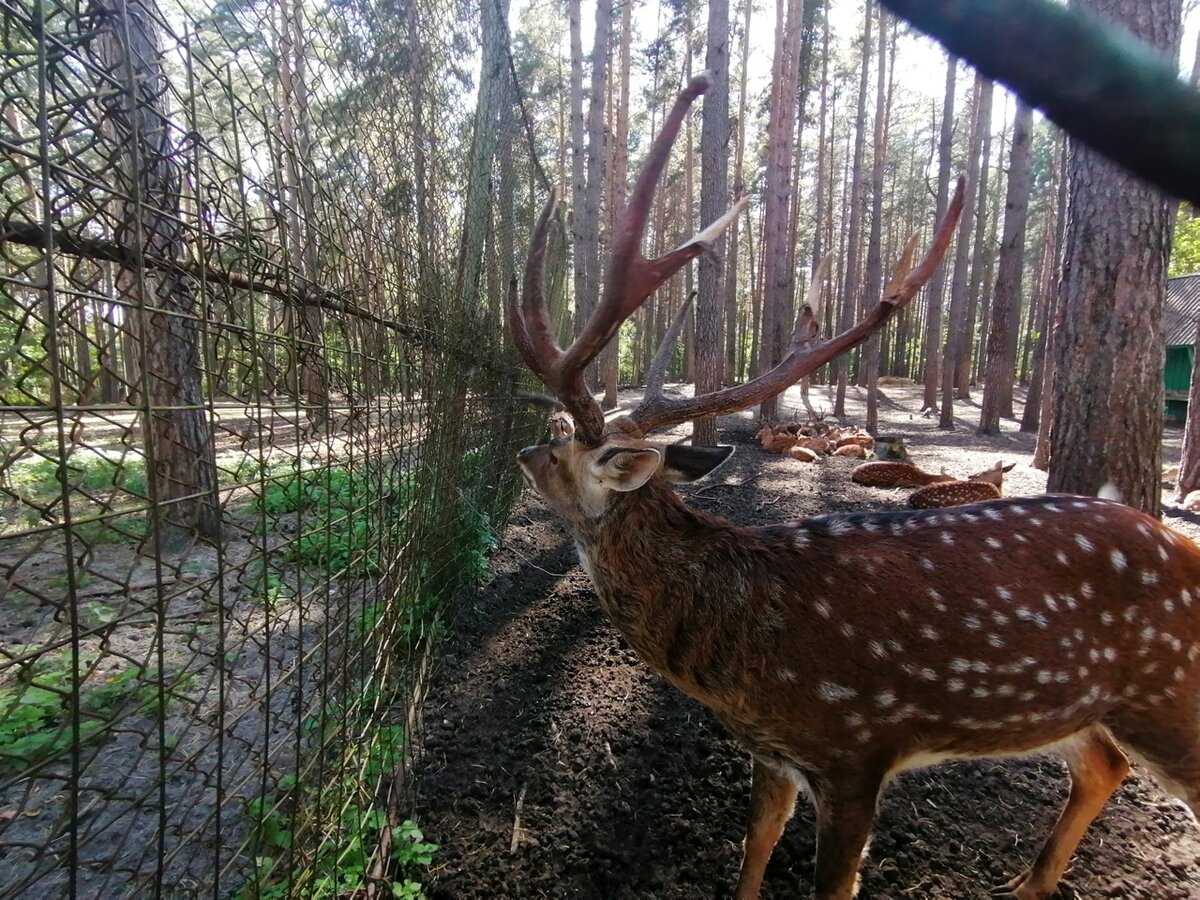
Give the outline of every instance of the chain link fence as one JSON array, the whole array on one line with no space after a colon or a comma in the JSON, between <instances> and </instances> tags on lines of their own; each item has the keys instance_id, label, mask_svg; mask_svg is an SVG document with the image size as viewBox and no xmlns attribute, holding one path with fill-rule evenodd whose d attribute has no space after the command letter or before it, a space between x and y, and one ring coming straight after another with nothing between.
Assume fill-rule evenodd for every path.
<instances>
[{"instance_id":1,"label":"chain link fence","mask_svg":"<svg viewBox=\"0 0 1200 900\"><path fill-rule=\"evenodd\" d=\"M3 0L0 153L0 895L14 897L326 897L415 896L430 851L406 816L406 763L418 749L421 684L457 595L477 583L518 486L512 454L539 434L544 418L503 340L503 299L543 181L509 55L488 48L488 27L504 29L507 8L454 6L427 0L197 0Z\"/></svg>"}]
</instances>

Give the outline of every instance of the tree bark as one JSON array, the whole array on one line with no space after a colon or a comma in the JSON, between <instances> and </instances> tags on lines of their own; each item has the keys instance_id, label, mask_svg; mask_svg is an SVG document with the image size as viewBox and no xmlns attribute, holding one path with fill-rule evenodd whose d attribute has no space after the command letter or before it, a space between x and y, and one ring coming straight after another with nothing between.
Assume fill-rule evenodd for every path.
<instances>
[{"instance_id":1,"label":"tree bark","mask_svg":"<svg viewBox=\"0 0 1200 900\"><path fill-rule=\"evenodd\" d=\"M728 108L729 16L728 0L709 0L705 67L712 77L712 83L704 98L701 138L701 174L700 219L704 225L720 217L728 202L727 177L730 125ZM724 241L723 235L713 247L713 253L700 256L698 271L696 314L696 394L707 393L720 389L722 371L721 332L723 255ZM716 421L714 417L704 417L693 422L692 445L711 446L716 444Z\"/></svg>"},{"instance_id":2,"label":"tree bark","mask_svg":"<svg viewBox=\"0 0 1200 900\"><path fill-rule=\"evenodd\" d=\"M1193 348L1193 361L1188 399L1188 408L1185 425L1176 489L1176 500L1181 501L1191 492L1200 488L1200 363L1200 316L1198 316L1196 335Z\"/></svg>"},{"instance_id":3,"label":"tree bark","mask_svg":"<svg viewBox=\"0 0 1200 900\"><path fill-rule=\"evenodd\" d=\"M1010 408L1012 401L1016 346L1014 339L1018 328L1027 219L1031 182L1031 146L1032 108L1018 101L1013 127L1003 235L999 255L997 278L993 298L979 432L987 434L999 433L1001 415L1006 397Z\"/></svg>"},{"instance_id":4,"label":"tree bark","mask_svg":"<svg viewBox=\"0 0 1200 900\"><path fill-rule=\"evenodd\" d=\"M187 276L136 265L117 269L115 291L128 304L133 329L126 356L133 365L134 401L145 416L151 499L160 507L166 542L175 543L191 530L209 539L218 539L221 528L214 449L205 402L195 300ZM120 90L101 92L107 106L107 126L121 158L115 173L124 200L116 242L135 248L135 253L176 260L185 255L180 211L183 176L166 111L168 93L154 9L141 0L132 0L102 9L103 30L96 44L102 70L109 73Z\"/></svg>"},{"instance_id":5,"label":"tree bark","mask_svg":"<svg viewBox=\"0 0 1200 900\"><path fill-rule=\"evenodd\" d=\"M983 122L980 112L985 79L976 74L972 106L971 127L967 142L966 171L967 186L962 215L958 225L946 337L943 349L941 396L942 401L938 427L952 430L954 413L955 365L960 349L965 344L967 286L970 255L971 226L975 215L978 192L978 179Z\"/></svg>"},{"instance_id":6,"label":"tree bark","mask_svg":"<svg viewBox=\"0 0 1200 900\"><path fill-rule=\"evenodd\" d=\"M990 268L993 251L988 239L989 227L989 200L988 191L990 178L992 101L995 87L989 79L981 83L979 117L981 129L981 143L974 239L963 333L955 361L955 399L970 399L970 374L977 313L985 272Z\"/></svg>"},{"instance_id":7,"label":"tree bark","mask_svg":"<svg viewBox=\"0 0 1200 900\"><path fill-rule=\"evenodd\" d=\"M1165 349L1161 322L1174 202L1072 139L1068 167L1070 197L1061 288L1065 318L1055 349L1057 360L1048 490L1093 495L1110 481L1125 502L1154 516L1160 515L1160 471L1164 392L1162 369ZM1179 0L1078 0L1078 5L1124 27L1164 53L1177 53L1181 12Z\"/></svg>"},{"instance_id":8,"label":"tree bark","mask_svg":"<svg viewBox=\"0 0 1200 900\"><path fill-rule=\"evenodd\" d=\"M877 88L873 142L872 203L866 264L866 281L864 295L868 303L872 303L881 294L883 274L881 240L883 205L883 187L888 135L887 34L885 13L879 8ZM878 418L878 380L881 349L881 335L879 330L867 340L864 358L867 398L865 429L873 435L877 432ZM864 15L868 20L873 13L871 0L865 0ZM869 34L869 24L863 30Z\"/></svg>"},{"instance_id":9,"label":"tree bark","mask_svg":"<svg viewBox=\"0 0 1200 900\"><path fill-rule=\"evenodd\" d=\"M938 405L938 391L941 373L942 309L946 266L944 262L931 277L926 290L927 299L925 329L922 345L924 394L922 406L926 409L936 409ZM953 131L957 59L948 55L945 89L938 145L938 179L934 221L941 221L948 205L953 143Z\"/></svg>"},{"instance_id":10,"label":"tree bark","mask_svg":"<svg viewBox=\"0 0 1200 900\"><path fill-rule=\"evenodd\" d=\"M785 313L790 301L794 276L788 265L791 237L788 233L792 151L796 117L796 96L799 65L799 47L804 0L787 0L785 21L783 0L777 0L777 29L782 29L782 38L776 38L778 77L773 80L772 106L768 126L765 220L763 238L764 260L764 296L759 371L767 371L780 362L790 328ZM760 413L770 420L777 414L778 396L772 396L762 403Z\"/></svg>"}]
</instances>

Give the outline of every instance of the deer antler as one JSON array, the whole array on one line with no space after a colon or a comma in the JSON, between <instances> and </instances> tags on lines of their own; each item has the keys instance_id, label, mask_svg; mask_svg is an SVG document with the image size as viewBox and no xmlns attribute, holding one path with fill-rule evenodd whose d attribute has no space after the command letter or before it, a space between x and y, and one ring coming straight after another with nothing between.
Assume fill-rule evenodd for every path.
<instances>
[{"instance_id":1,"label":"deer antler","mask_svg":"<svg viewBox=\"0 0 1200 900\"><path fill-rule=\"evenodd\" d=\"M670 156L671 148L691 104L709 87L712 77L704 73L693 78L676 100L650 150L615 230L603 296L574 342L564 353L555 341L544 297L543 270L550 223L557 209L558 193L553 190L535 227L529 251L521 300L518 306L515 284L510 288L507 316L515 344L527 365L560 400L576 421L576 438L594 446L603 438L604 418L584 379L584 369L614 336L621 325L667 278L705 251L735 219L748 201L740 199L727 213L680 246L656 260L643 257L641 248L656 186Z\"/></svg>"},{"instance_id":2,"label":"deer antler","mask_svg":"<svg viewBox=\"0 0 1200 900\"><path fill-rule=\"evenodd\" d=\"M775 368L746 383L692 398L648 398L630 415L643 433L703 416L724 414L752 406L785 389L824 364L861 343L913 298L940 263L950 243L962 207L965 180L960 177L954 196L925 256L914 270L912 265L917 242L916 234L909 238L880 301L861 321L845 331L825 341L814 343L819 331L819 322L811 305L828 268L829 256L818 267L808 294L808 301L797 316L788 353Z\"/></svg>"},{"instance_id":3,"label":"deer antler","mask_svg":"<svg viewBox=\"0 0 1200 900\"><path fill-rule=\"evenodd\" d=\"M615 229L603 296L571 346L564 352L555 339L544 296L544 262L550 227L559 203L558 191L553 190L535 226L519 302L515 280L511 286L506 309L514 343L528 366L575 419L575 438L592 447L602 442L605 429L604 415L585 382L584 369L614 337L620 326L666 279L704 251L731 225L748 201L741 197L728 212L680 246L658 259L648 259L640 252L655 190L689 106L709 87L710 77L706 72L692 79L676 100L650 150ZM692 398L664 398L661 393L663 371L687 311L684 304L656 356L643 401L623 423L623 430L645 432L698 417L722 414L752 406L781 391L829 361L865 340L913 297L940 263L952 238L961 209L964 181L960 179L953 199L925 257L912 269L917 237L910 238L879 303L856 325L828 340L819 342L819 316L815 308L831 259L827 256L816 269L806 302L795 320L788 354L775 368L747 383Z\"/></svg>"}]
</instances>

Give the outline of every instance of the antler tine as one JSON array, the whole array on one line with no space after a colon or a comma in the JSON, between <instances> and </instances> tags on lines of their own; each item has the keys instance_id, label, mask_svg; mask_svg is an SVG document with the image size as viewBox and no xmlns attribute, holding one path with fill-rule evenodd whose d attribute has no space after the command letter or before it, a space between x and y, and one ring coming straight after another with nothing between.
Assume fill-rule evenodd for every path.
<instances>
[{"instance_id":1,"label":"antler tine","mask_svg":"<svg viewBox=\"0 0 1200 900\"><path fill-rule=\"evenodd\" d=\"M819 336L820 326L820 299L821 291L831 265L833 255L830 251L819 263L812 276L803 306L797 317L790 345L794 350L809 344Z\"/></svg>"},{"instance_id":2,"label":"antler tine","mask_svg":"<svg viewBox=\"0 0 1200 900\"><path fill-rule=\"evenodd\" d=\"M903 254L885 294L871 311L858 323L835 337L811 347L804 347L803 330L798 323L788 355L773 369L752 381L708 394L686 399L655 398L640 405L631 416L643 433L698 417L726 413L746 408L782 391L816 369L862 342L884 324L889 317L911 300L941 262L949 246L962 209L965 179L959 178L954 196L925 256L910 272L904 256L911 257L907 251Z\"/></svg>"},{"instance_id":3,"label":"antler tine","mask_svg":"<svg viewBox=\"0 0 1200 900\"><path fill-rule=\"evenodd\" d=\"M510 287L508 302L508 320L515 345L528 366L551 390L555 391L554 374L561 363L563 353L555 338L544 294L544 271L550 224L557 210L559 199L558 188L554 186L536 223L527 257L521 302L518 306L514 280Z\"/></svg>"},{"instance_id":4,"label":"antler tine","mask_svg":"<svg viewBox=\"0 0 1200 900\"><path fill-rule=\"evenodd\" d=\"M651 147L615 229L602 298L575 341L565 354L562 367L564 382L573 380L614 336L622 323L668 278L692 259L711 248L712 244L735 219L748 201L741 199L724 215L679 247L658 259L648 260L642 255L641 248L657 184L668 162L673 144L691 105L711 85L711 74L702 73L692 78L679 95Z\"/></svg>"}]
</instances>

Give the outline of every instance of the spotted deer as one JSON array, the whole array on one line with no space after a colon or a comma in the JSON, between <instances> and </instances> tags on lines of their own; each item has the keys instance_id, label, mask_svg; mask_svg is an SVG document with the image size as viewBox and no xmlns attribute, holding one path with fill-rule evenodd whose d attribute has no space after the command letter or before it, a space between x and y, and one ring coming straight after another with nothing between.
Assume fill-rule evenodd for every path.
<instances>
[{"instance_id":1,"label":"spotted deer","mask_svg":"<svg viewBox=\"0 0 1200 900\"><path fill-rule=\"evenodd\" d=\"M957 481L956 477L949 474L943 469L940 474L926 472L912 463L897 461L870 461L855 467L851 474L851 478L854 482L865 486L885 488L916 488L943 482Z\"/></svg>"},{"instance_id":2,"label":"spotted deer","mask_svg":"<svg viewBox=\"0 0 1200 900\"><path fill-rule=\"evenodd\" d=\"M915 491L908 498L909 507L915 509L929 509L950 507L1000 498L1002 494L1003 475L1013 468L1015 464L1004 466L1001 460L992 467L970 476L965 480L952 479L948 481L932 484Z\"/></svg>"},{"instance_id":3,"label":"spotted deer","mask_svg":"<svg viewBox=\"0 0 1200 900\"><path fill-rule=\"evenodd\" d=\"M777 366L751 382L691 398L650 395L629 415L607 422L584 381L584 369L648 295L706 246L735 217L737 208L665 257L646 260L640 249L656 184L687 108L707 85L699 77L680 95L650 150L614 234L603 297L570 348L558 347L543 296L543 258L557 200L553 193L534 228L520 299L514 284L507 309L512 336L525 362L572 415L573 431L560 423L549 442L522 450L517 458L524 477L568 525L603 609L645 663L675 686L706 705L753 756L749 819L735 896L757 897L766 865L802 787L815 801L817 837L815 893L822 900L850 899L882 789L899 772L950 758L1016 756L1052 750L1065 756L1071 777L1070 798L1037 858L1004 888L1024 900L1051 895L1083 833L1129 770L1122 744L1191 807L1200 810L1200 550L1138 510L1095 498L1060 496L997 500L954 509L836 514L767 526L743 527L686 505L670 486L707 475L733 450L658 443L646 437L656 428L751 406L862 341L915 295L945 254L961 207L960 190L918 266L907 251L882 298L861 321L836 337L820 340L809 307L801 308L788 352ZM850 577L861 590L841 589Z\"/></svg>"}]
</instances>

